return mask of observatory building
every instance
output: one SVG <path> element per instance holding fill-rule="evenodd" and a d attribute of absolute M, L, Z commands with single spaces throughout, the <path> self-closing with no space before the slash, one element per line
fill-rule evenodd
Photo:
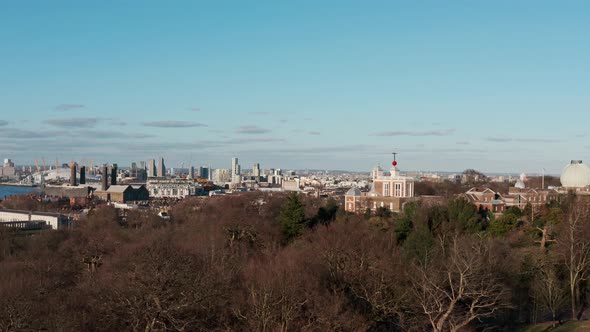
<path fill-rule="evenodd" d="M 357 188 L 352 188 L 345 194 L 345 210 L 348 212 L 359 213 L 364 212 L 367 208 L 374 212 L 379 208 L 386 208 L 391 211 L 398 212 L 402 210 L 403 203 L 407 202 L 414 197 L 414 178 L 401 175 L 397 165 L 397 161 L 393 160 L 389 175 L 379 167 L 374 168 L 372 172 L 372 179 L 373 183 L 369 192 L 362 192 Z"/>
<path fill-rule="evenodd" d="M 584 188 L 590 186 L 590 168 L 584 164 L 581 160 L 572 160 L 563 170 L 560 178 L 563 189 L 570 191 L 572 190 L 576 191 L 580 191 Z"/>

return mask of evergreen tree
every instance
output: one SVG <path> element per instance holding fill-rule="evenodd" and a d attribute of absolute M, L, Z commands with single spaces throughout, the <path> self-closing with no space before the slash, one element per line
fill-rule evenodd
<path fill-rule="evenodd" d="M 286 241 L 290 241 L 294 238 L 302 234 L 306 224 L 304 207 L 299 198 L 298 194 L 293 192 L 289 194 L 286 201 L 283 205 L 279 216 L 279 220 L 284 237 Z"/>

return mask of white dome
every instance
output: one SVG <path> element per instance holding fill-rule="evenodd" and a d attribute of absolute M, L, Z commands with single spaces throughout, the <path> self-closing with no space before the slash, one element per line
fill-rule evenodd
<path fill-rule="evenodd" d="M 590 168 L 584 164 L 583 164 L 581 160 L 572 160 L 570 164 L 565 167 L 560 178 L 562 186 L 568 188 L 578 188 L 585 187 L 590 185 Z"/>

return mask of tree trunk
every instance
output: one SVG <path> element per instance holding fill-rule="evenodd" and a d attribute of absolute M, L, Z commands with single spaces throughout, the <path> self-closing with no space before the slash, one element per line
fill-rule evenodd
<path fill-rule="evenodd" d="M 575 286 L 573 282 L 572 282 L 570 286 L 571 300 L 572 317 L 572 321 L 576 319 L 576 295 Z"/>

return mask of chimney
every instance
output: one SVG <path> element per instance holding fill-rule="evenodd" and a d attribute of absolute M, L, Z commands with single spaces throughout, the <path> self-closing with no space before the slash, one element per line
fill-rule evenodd
<path fill-rule="evenodd" d="M 85 184 L 86 167 L 85 166 L 81 166 L 80 169 L 80 173 L 79 184 L 81 185 Z"/>
<path fill-rule="evenodd" d="M 113 164 L 111 170 L 111 185 L 117 185 L 117 164 Z"/>
<path fill-rule="evenodd" d="M 74 163 L 72 163 L 70 167 L 70 184 L 71 186 L 75 186 L 77 185 L 76 172 L 76 164 Z"/>
<path fill-rule="evenodd" d="M 102 191 L 106 191 L 108 188 L 108 169 L 107 164 L 103 164 L 102 169 Z"/>

